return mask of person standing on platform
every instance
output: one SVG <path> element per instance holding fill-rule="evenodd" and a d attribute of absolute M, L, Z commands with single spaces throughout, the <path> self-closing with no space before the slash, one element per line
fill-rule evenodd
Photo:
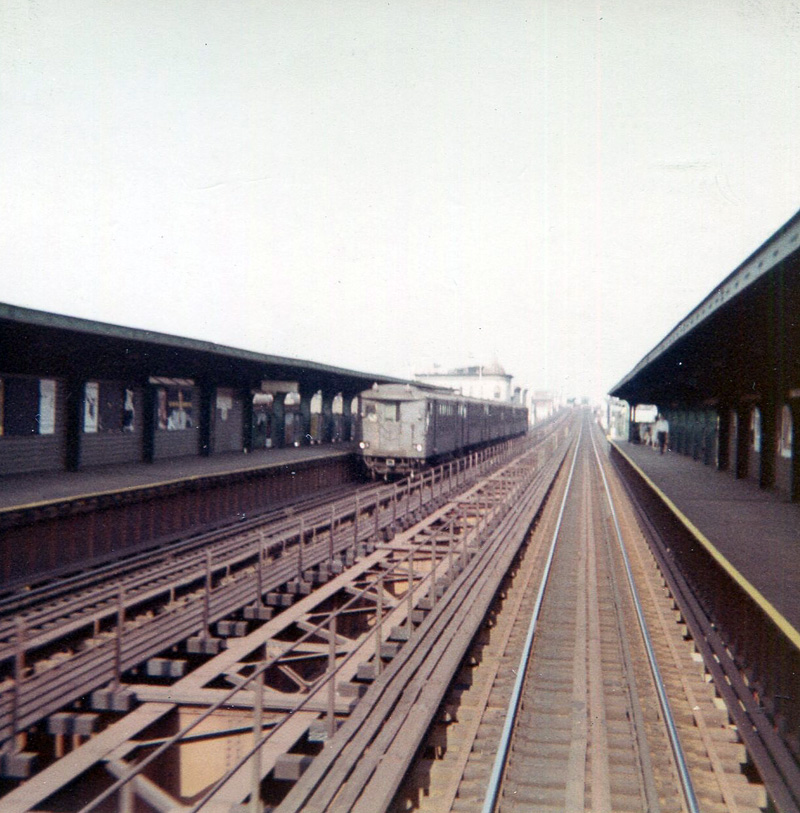
<path fill-rule="evenodd" d="M 669 432 L 669 423 L 659 412 L 655 425 L 655 431 L 659 448 L 661 455 L 668 448 Z"/>

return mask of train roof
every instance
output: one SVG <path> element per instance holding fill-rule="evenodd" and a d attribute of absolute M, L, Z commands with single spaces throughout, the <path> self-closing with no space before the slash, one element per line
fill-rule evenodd
<path fill-rule="evenodd" d="M 362 392 L 362 398 L 380 401 L 413 401 L 425 399 L 459 403 L 464 402 L 479 404 L 508 406 L 521 409 L 526 407 L 520 404 L 502 401 L 481 399 L 465 396 L 450 389 L 442 388 L 434 388 L 427 386 L 422 387 L 409 384 L 380 384 Z"/>

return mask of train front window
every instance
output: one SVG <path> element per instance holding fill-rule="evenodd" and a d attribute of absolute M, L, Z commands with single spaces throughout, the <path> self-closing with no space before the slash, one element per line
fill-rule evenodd
<path fill-rule="evenodd" d="M 391 422 L 398 422 L 400 419 L 400 402 L 383 402 L 379 404 L 380 410 L 380 416 L 384 421 Z"/>

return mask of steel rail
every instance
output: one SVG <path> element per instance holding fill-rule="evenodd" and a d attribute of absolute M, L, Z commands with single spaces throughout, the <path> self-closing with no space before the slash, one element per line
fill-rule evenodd
<path fill-rule="evenodd" d="M 269 533 L 269 546 L 285 545 L 285 537 L 291 538 L 297 531 L 297 524 L 301 517 L 306 524 L 307 535 L 319 531 L 333 522 L 338 524 L 353 514 L 354 509 L 336 494 L 319 505 L 319 497 L 311 505 L 292 512 L 292 507 L 279 509 L 268 530 L 263 532 L 264 518 L 232 525 L 190 538 L 168 548 L 162 555 L 163 570 L 152 573 L 152 554 L 140 560 L 147 563 L 148 573 L 140 575 L 141 570 L 127 575 L 124 587 L 126 612 L 133 610 L 139 605 L 152 600 L 166 589 L 173 587 L 179 591 L 194 580 L 184 575 L 198 568 L 194 578 L 202 578 L 208 544 L 214 542 L 214 571 L 240 566 L 254 555 L 255 534 Z M 93 625 L 97 627 L 107 618 L 116 614 L 119 585 L 116 581 L 113 587 L 96 586 L 68 601 L 60 603 L 57 608 L 44 610 L 42 616 L 25 615 L 26 651 L 42 647 L 57 640 L 61 634 L 73 634 L 82 626 Z M 420 481 L 404 481 L 396 492 L 393 486 L 368 487 L 367 501 L 360 506 L 361 511 L 373 509 L 375 505 L 398 499 L 410 499 L 415 492 L 420 492 L 430 478 L 431 497 L 437 475 L 441 484 L 450 464 L 445 464 L 424 473 Z M 16 651 L 12 640 L 0 644 L 0 662 L 13 658 Z M 66 616 L 70 617 L 62 633 L 59 627 L 49 626 L 45 632 L 36 633 L 36 626 L 55 622 Z M 9 635 L 18 632 L 18 624 L 8 624 Z M 106 571 L 102 576 L 107 580 L 120 574 Z M 170 582 L 176 572 L 183 575 L 179 582 Z M 53 602 L 53 595 L 43 595 L 40 601 Z M 466 473 L 466 464 L 456 472 L 456 477 Z M 334 513 L 332 518 L 327 510 L 332 504 Z M 475 474 L 471 472 L 467 477 L 467 483 Z M 82 612 L 88 605 L 92 612 Z M 501 452 L 494 457 L 502 460 Z M 143 592 L 150 586 L 150 592 Z"/>
<path fill-rule="evenodd" d="M 353 487 L 349 486 L 275 508 L 257 515 L 252 515 L 244 521 L 240 520 L 197 532 L 161 546 L 130 554 L 116 562 L 102 565 L 90 573 L 84 573 L 67 580 L 61 580 L 56 584 L 47 584 L 0 602 L 0 613 L 17 614 L 22 610 L 36 613 L 39 605 L 46 605 L 65 593 L 74 601 L 75 591 L 82 588 L 87 591 L 98 590 L 98 597 L 91 596 L 91 600 L 101 600 L 105 586 L 113 579 L 115 586 L 120 577 L 138 579 L 143 564 L 152 569 L 154 555 L 166 561 L 178 556 L 192 557 L 198 549 L 202 554 L 210 543 L 236 545 L 236 539 L 249 532 L 257 532 L 267 524 L 277 532 L 284 526 L 289 527 L 301 516 L 310 517 L 337 503 L 352 500 Z M 386 499 L 386 486 L 364 486 L 360 491 L 366 491 L 372 500 L 377 491 L 382 502 Z M 0 621 L 0 631 L 4 623 Z"/>
<path fill-rule="evenodd" d="M 114 561 L 99 563 L 88 572 L 82 571 L 59 578 L 55 584 L 42 577 L 38 584 L 0 596 L 0 637 L 13 625 L 3 620 L 10 616 L 16 616 L 22 611 L 36 612 L 41 605 L 45 605 L 65 595 L 74 600 L 76 590 L 87 590 L 135 572 L 144 563 L 151 567 L 154 554 L 160 557 L 188 552 L 194 547 L 203 546 L 234 531 L 238 533 L 254 529 L 265 523 L 279 522 L 301 511 L 307 511 L 345 497 L 358 486 L 350 485 L 333 488 L 314 496 L 283 503 L 260 513 L 251 513 L 247 519 L 214 524 L 214 528 L 201 529 L 161 543 L 156 542 L 122 555 Z"/>
<path fill-rule="evenodd" d="M 672 556 L 666 553 L 667 541 L 664 530 L 656 527 L 643 502 L 640 491 L 629 478 L 631 473 L 625 461 L 612 456 L 611 461 L 632 504 L 650 548 L 685 621 L 690 634 L 719 693 L 776 810 L 782 813 L 800 813 L 800 767 L 780 732 L 764 712 L 763 701 L 754 695 L 753 687 L 746 682 L 731 653 L 733 648 L 707 614 L 698 597 L 703 591 L 703 583 L 690 584 Z"/>
<path fill-rule="evenodd" d="M 411 763 L 414 749 L 408 744 L 421 742 L 452 680 L 457 665 L 462 663 L 479 627 L 479 619 L 485 618 L 497 593 L 498 588 L 515 559 L 552 485 L 555 474 L 549 470 L 536 475 L 529 486 L 508 495 L 506 504 L 511 507 L 493 530 L 493 522 L 488 524 L 485 546 L 493 551 L 482 558 L 478 567 L 482 571 L 470 591 L 469 608 L 460 622 L 447 629 L 446 640 L 441 642 L 439 655 L 434 649 L 424 665 L 429 670 L 428 659 L 434 664 L 424 678 L 418 674 L 413 676 L 418 692 L 415 696 L 403 698 L 406 714 L 392 714 L 392 725 L 399 718 L 400 724 L 390 738 L 381 731 L 380 756 L 375 756 L 372 746 L 365 767 L 360 762 L 357 769 L 362 777 L 371 769 L 371 774 L 352 807 L 353 813 L 368 813 L 387 809 Z M 349 778 L 349 797 L 354 798 L 357 784 L 356 778 Z M 557 472 L 561 468 L 560 464 L 553 468 Z"/>
<path fill-rule="evenodd" d="M 639 628 L 647 654 L 648 661 L 668 735 L 685 801 L 690 813 L 699 813 L 700 809 L 689 772 L 682 746 L 679 739 L 669 701 L 657 662 L 650 635 L 647 626 L 622 535 L 613 498 L 594 438 L 589 434 L 598 468 L 602 478 L 618 544 L 624 564 L 629 588 L 636 613 Z"/>
<path fill-rule="evenodd" d="M 337 806 L 343 801 L 355 813 L 369 813 L 387 809 L 411 763 L 415 745 L 422 741 L 454 675 L 497 594 L 497 590 L 519 552 L 560 466 L 560 462 L 537 470 L 530 479 L 516 476 L 517 472 L 509 472 L 508 482 L 501 479 L 489 481 L 488 486 L 495 486 L 495 502 L 486 516 L 484 540 L 469 566 L 477 577 L 470 587 L 467 602 L 426 656 L 424 662 L 409 677 L 409 681 L 392 713 L 347 781 L 348 785 L 334 799 Z"/>
<path fill-rule="evenodd" d="M 124 787 L 170 747 L 183 740 L 195 727 L 261 676 L 292 651 L 300 647 L 303 643 L 327 629 L 331 619 L 344 613 L 366 595 L 373 591 L 379 583 L 394 572 L 404 576 L 407 563 L 414 555 L 413 550 L 354 593 L 346 603 L 310 629 L 287 649 L 272 658 L 267 658 L 239 685 L 230 690 L 194 720 L 162 743 L 142 761 L 133 766 L 130 771 L 107 788 L 102 793 L 81 809 L 81 813 L 89 813 Z M 226 784 L 279 729 L 282 722 L 286 722 L 309 703 L 313 694 L 338 677 L 338 671 L 357 655 L 354 651 L 349 653 L 340 661 L 335 672 L 325 672 L 308 686 L 305 696 L 291 711 L 287 712 L 283 720 L 275 723 L 274 727 L 239 758 L 234 766 L 225 773 L 190 810 L 198 811 L 211 801 L 216 793 Z M 426 583 L 435 577 L 436 571 L 434 566 L 430 573 L 426 574 L 414 585 L 408 588 L 414 592 L 422 593 Z M 374 631 L 365 637 L 368 642 Z"/>
<path fill-rule="evenodd" d="M 504 543 L 506 519 L 497 528 L 487 518 L 482 535 L 483 543 L 473 549 L 465 567 L 456 571 L 457 577 L 418 629 L 416 646 L 403 648 L 382 675 L 368 690 L 362 702 L 337 734 L 338 740 L 320 754 L 276 809 L 276 813 L 346 809 L 361 812 L 387 809 L 391 793 L 401 779 L 418 744 L 429 726 L 433 712 L 477 630 L 515 553 Z M 548 487 L 537 492 L 537 483 L 551 482 L 563 459 L 563 452 L 558 452 L 547 476 L 538 473 L 533 481 L 505 496 L 512 524 L 526 514 L 525 528 L 533 521 L 539 502 L 529 500 L 527 495 L 543 499 Z M 448 678 L 438 673 L 446 660 L 451 662 Z M 504 558 L 507 566 L 499 567 L 499 560 Z"/>
<path fill-rule="evenodd" d="M 125 577 L 124 588 L 126 613 L 155 598 L 166 590 L 182 590 L 196 580 L 203 578 L 207 546 L 213 542 L 214 571 L 241 566 L 254 557 L 262 534 L 266 534 L 268 547 L 280 546 L 297 534 L 298 523 L 301 519 L 306 523 L 306 535 L 320 532 L 332 522 L 338 524 L 350 517 L 354 510 L 350 502 L 337 495 L 326 501 L 287 515 L 286 509 L 280 509 L 281 516 L 274 519 L 267 530 L 262 530 L 264 519 L 250 527 L 240 523 L 186 540 L 160 553 L 163 567 L 153 574 L 152 553 L 140 560 L 148 565 L 148 572 L 142 573 L 143 568 Z M 36 618 L 25 615 L 25 628 L 30 637 L 26 642 L 26 651 L 42 647 L 85 626 L 102 624 L 103 620 L 116 614 L 120 584 L 116 581 L 112 586 L 98 585 L 53 609 L 43 611 L 43 616 Z M 360 508 L 367 511 L 394 498 L 391 487 L 381 486 L 367 488 L 370 495 Z M 0 662 L 13 657 L 16 652 L 12 641 L 0 644 Z M 37 625 L 48 624 L 68 616 L 69 623 L 35 634 Z M 405 484 L 405 494 L 397 496 L 401 500 L 405 499 L 420 486 Z M 18 625 L 9 625 L 9 632 L 16 633 Z M 116 575 L 112 572 L 104 574 L 107 580 Z M 179 581 L 173 581 L 175 574 L 181 574 Z M 83 612 L 85 607 L 91 607 L 91 612 Z"/>
<path fill-rule="evenodd" d="M 518 713 L 521 694 L 531 654 L 534 637 L 544 595 L 552 564 L 576 464 L 583 431 L 582 425 L 576 444 L 571 465 L 547 559 L 517 670 L 516 677 L 506 713 L 505 720 L 482 808 L 482 813 L 492 813 L 495 808 L 510 745 L 511 737 Z"/>
<path fill-rule="evenodd" d="M 171 613 L 157 615 L 146 623 L 124 633 L 120 659 L 115 659 L 114 652 L 117 643 L 113 637 L 74 655 L 69 662 L 30 676 L 0 694 L 0 742 L 5 740 L 85 693 L 101 686 L 136 664 L 203 629 L 206 621 L 213 622 L 251 603 L 259 586 L 263 588 L 262 595 L 334 556 L 340 556 L 403 517 L 387 507 L 392 504 L 393 487 L 381 487 L 386 489 L 386 496 L 377 498 L 371 503 L 346 506 L 337 522 L 352 516 L 353 526 L 338 528 L 333 549 L 330 542 L 318 535 L 316 544 L 296 544 L 290 555 L 283 556 L 273 564 L 268 578 L 260 585 L 256 572 L 210 594 L 208 619 L 204 617 L 202 601 L 193 601 Z M 448 482 L 448 488 L 468 488 L 483 471 L 498 465 L 511 453 L 512 446 L 504 443 L 495 456 L 487 457 L 484 453 L 471 455 L 471 468 L 462 467 L 460 482 Z M 426 496 L 423 492 L 424 481 L 416 481 L 407 487 L 404 512 L 421 511 L 435 496 L 431 485 Z M 388 505 L 378 522 L 355 522 L 358 513 L 372 509 L 380 513 L 380 503 Z M 296 529 L 276 542 L 286 554 L 289 540 L 299 537 Z M 445 463 L 438 471 L 440 489 L 447 467 Z M 15 651 L 17 663 L 25 663 L 24 651 Z M 424 478 L 433 484 L 437 475 L 435 470 Z M 325 527 L 331 522 L 329 517 L 320 527 Z M 313 533 L 313 528 L 306 528 L 306 533 Z"/>
<path fill-rule="evenodd" d="M 15 702 L 13 691 L 5 691 L 0 696 L 0 741 L 15 733 L 10 730 L 13 707 L 16 702 L 18 724 L 23 728 L 68 703 L 73 695 L 86 693 L 114 678 L 114 640 L 110 639 L 73 656 L 69 662 L 27 678 L 17 690 Z M 204 622 L 202 601 L 192 601 L 186 605 L 156 616 L 146 623 L 124 633 L 121 668 L 126 670 L 154 654 L 202 629 Z M 296 544 L 289 549 L 287 543 L 298 536 L 296 528 L 276 541 L 284 553 L 274 564 L 261 586 L 264 594 L 291 580 L 300 570 L 302 546 L 302 570 L 308 570 L 328 560 L 330 553 L 330 543 L 319 535 L 315 544 Z M 208 621 L 212 623 L 254 600 L 258 583 L 256 573 L 252 573 L 225 588 L 211 592 Z M 339 529 L 333 551 L 334 556 L 339 556 L 371 536 L 374 530 L 373 523 L 363 522 L 358 530 L 357 540 L 350 528 Z M 403 514 L 422 509 L 424 501 L 406 502 Z M 182 579 L 182 583 L 194 583 L 203 578 L 203 572 L 199 570 Z M 384 516 L 379 529 L 392 522 L 392 516 Z M 353 514 L 355 506 L 345 508 L 342 518 Z M 360 510 L 369 510 L 374 505 L 364 504 Z M 416 486 L 413 494 L 420 497 Z M 252 555 L 258 555 L 258 542 L 255 551 Z M 161 593 L 170 588 L 161 587 Z"/>

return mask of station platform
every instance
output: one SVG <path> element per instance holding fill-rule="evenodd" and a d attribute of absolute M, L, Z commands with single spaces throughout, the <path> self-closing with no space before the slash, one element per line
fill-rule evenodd
<path fill-rule="evenodd" d="M 48 472 L 0 477 L 0 512 L 13 511 L 102 494 L 108 494 L 237 473 L 285 466 L 297 462 L 307 463 L 316 460 L 352 455 L 357 447 L 355 443 L 338 443 L 303 447 L 290 447 L 252 451 L 246 454 L 240 452 L 226 453 L 207 457 L 191 456 L 161 460 L 150 463 L 132 463 L 99 467 L 75 472 Z"/>
<path fill-rule="evenodd" d="M 662 454 L 647 446 L 625 442 L 614 442 L 615 447 L 644 473 L 655 486 L 673 505 L 727 560 L 749 584 L 796 629 L 800 628 L 800 505 L 788 502 L 750 480 L 736 479 L 730 474 L 673 452 Z"/>

